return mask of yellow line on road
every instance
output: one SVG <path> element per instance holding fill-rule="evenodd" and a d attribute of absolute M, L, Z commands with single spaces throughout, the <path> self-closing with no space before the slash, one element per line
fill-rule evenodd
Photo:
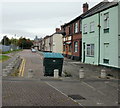
<path fill-rule="evenodd" d="M 19 76 L 22 76 L 23 77 L 25 67 L 25 63 L 26 63 L 25 59 L 23 59 L 19 69 Z"/>
<path fill-rule="evenodd" d="M 26 60 L 24 59 L 23 67 L 21 76 L 23 77 L 25 68 Z"/>
<path fill-rule="evenodd" d="M 19 76 L 21 76 L 22 69 L 23 65 L 23 60 L 22 58 L 22 62 L 19 69 Z"/>

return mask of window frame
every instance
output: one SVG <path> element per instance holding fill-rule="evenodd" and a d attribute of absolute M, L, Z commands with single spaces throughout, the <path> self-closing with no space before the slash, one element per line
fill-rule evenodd
<path fill-rule="evenodd" d="M 95 25 L 93 20 L 91 23 L 90 21 L 90 33 L 96 32 L 95 31 Z"/>
<path fill-rule="evenodd" d="M 78 33 L 78 22 L 75 22 L 74 27 L 74 33 Z"/>
<path fill-rule="evenodd" d="M 78 41 L 75 41 L 74 44 L 74 52 L 78 52 Z"/>
<path fill-rule="evenodd" d="M 86 34 L 87 34 L 87 26 L 88 28 L 87 24 L 84 24 L 83 27 L 83 33 Z"/>
<path fill-rule="evenodd" d="M 109 12 L 105 12 L 107 13 L 104 13 L 104 33 L 109 33 L 109 28 L 110 28 L 109 24 L 109 20 L 110 16 L 109 18 Z"/>
<path fill-rule="evenodd" d="M 82 21 L 80 19 L 80 28 L 79 29 L 81 34 L 82 30 Z"/>
<path fill-rule="evenodd" d="M 94 57 L 95 53 L 95 45 L 93 44 L 87 44 L 86 50 L 87 50 L 86 56 L 90 57 Z"/>

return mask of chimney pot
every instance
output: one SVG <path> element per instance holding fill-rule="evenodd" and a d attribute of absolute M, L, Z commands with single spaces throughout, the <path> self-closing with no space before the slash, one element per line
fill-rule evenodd
<path fill-rule="evenodd" d="M 60 32 L 60 28 L 56 28 L 56 33 Z"/>
<path fill-rule="evenodd" d="M 88 11 L 89 6 L 87 2 L 83 4 L 83 12 L 84 14 L 87 10 Z"/>

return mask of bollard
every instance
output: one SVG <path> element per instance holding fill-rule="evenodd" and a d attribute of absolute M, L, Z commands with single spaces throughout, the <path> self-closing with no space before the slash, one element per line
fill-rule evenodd
<path fill-rule="evenodd" d="M 34 74 L 33 76 L 33 70 L 31 69 L 29 69 L 28 74 L 28 78 L 33 78 Z"/>
<path fill-rule="evenodd" d="M 101 69 L 101 78 L 106 78 L 106 71 L 103 69 Z"/>
<path fill-rule="evenodd" d="M 59 76 L 59 71 L 60 70 L 56 69 L 54 71 L 54 78 L 58 78 Z"/>
<path fill-rule="evenodd" d="M 8 70 L 7 69 L 3 69 L 2 73 L 3 74 L 1 75 L 6 77 L 8 74 Z"/>
<path fill-rule="evenodd" d="M 84 78 L 84 71 L 82 66 L 81 69 L 79 71 L 79 76 L 80 80 L 82 78 Z"/>

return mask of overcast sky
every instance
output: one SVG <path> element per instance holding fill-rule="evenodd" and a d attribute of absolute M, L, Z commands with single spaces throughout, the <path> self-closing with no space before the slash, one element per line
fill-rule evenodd
<path fill-rule="evenodd" d="M 9 38 L 14 37 L 15 33 L 17 38 L 21 36 L 32 39 L 37 35 L 39 37 L 43 37 L 46 35 L 50 35 L 54 33 L 55 32 L 55 28 L 58 27 L 63 24 L 68 22 L 78 16 L 82 13 L 82 4 L 88 2 L 89 4 L 89 8 L 93 7 L 95 5 L 101 1 L 95 0 L 87 0 L 83 2 L 82 0 L 82 2 L 79 0 L 74 0 L 74 3 L 73 0 L 57 0 L 60 2 L 53 2 L 55 1 L 49 2 L 46 1 L 48 0 L 44 0 L 44 2 L 35 0 L 29 0 L 29 3 L 28 0 L 27 0 L 23 2 L 23 0 L 19 1 L 9 0 L 9 3 L 7 0 L 3 2 L 2 1 L 1 11 L 2 21 L 1 19 L 2 25 L 2 32 L 0 38 L 1 40 L 2 36 L 7 35 Z"/>

